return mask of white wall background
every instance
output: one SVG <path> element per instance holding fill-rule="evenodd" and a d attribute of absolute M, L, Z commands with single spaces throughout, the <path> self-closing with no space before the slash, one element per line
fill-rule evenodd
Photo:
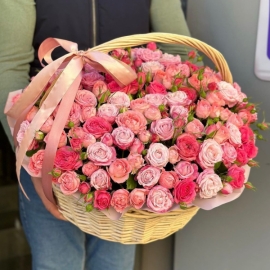
<path fill-rule="evenodd" d="M 174 270 L 259 270 L 270 270 L 270 264 L 270 139 L 269 132 L 263 134 L 268 138 L 268 142 L 258 142 L 259 152 L 257 159 L 260 164 L 260 168 L 251 169 L 250 181 L 258 188 L 256 192 L 245 190 L 243 195 L 237 200 L 211 211 L 200 211 L 184 229 L 176 234 L 175 245 Z M 264 111 L 270 123 L 270 82 L 262 81 L 256 78 L 253 71 L 259 6 L 259 0 L 228 0 L 224 1 L 214 0 L 203 0 L 199 1 L 189 0 L 187 17 L 192 36 L 206 42 L 220 51 L 225 57 L 229 65 L 235 80 L 241 85 L 243 91 L 251 97 L 253 102 L 260 103 L 261 111 Z"/>

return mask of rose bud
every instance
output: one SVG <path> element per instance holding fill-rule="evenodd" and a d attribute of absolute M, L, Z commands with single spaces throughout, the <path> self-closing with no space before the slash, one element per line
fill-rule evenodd
<path fill-rule="evenodd" d="M 153 51 L 157 50 L 157 46 L 155 42 L 150 42 L 147 44 L 147 48 Z"/>
<path fill-rule="evenodd" d="M 83 194 L 87 194 L 90 190 L 91 189 L 90 184 L 86 182 L 82 182 L 81 184 L 80 182 L 79 189 L 77 190 Z"/>
<path fill-rule="evenodd" d="M 44 138 L 44 133 L 40 131 L 36 131 L 35 135 L 35 139 L 38 141 L 42 141 Z"/>
<path fill-rule="evenodd" d="M 86 203 L 92 203 L 93 201 L 93 193 L 91 192 L 86 194 L 85 193 L 84 200 Z"/>
<path fill-rule="evenodd" d="M 196 53 L 193 49 L 193 51 L 190 51 L 188 54 L 188 58 L 190 59 L 194 59 L 196 57 Z"/>
<path fill-rule="evenodd" d="M 247 166 L 254 167 L 259 167 L 259 163 L 257 161 L 253 160 L 249 160 L 247 164 L 249 165 Z"/>
<path fill-rule="evenodd" d="M 134 62 L 134 64 L 136 67 L 140 67 L 142 64 L 142 60 L 140 59 L 136 59 Z"/>
<path fill-rule="evenodd" d="M 221 193 L 227 195 L 227 194 L 231 194 L 233 191 L 233 187 L 228 183 L 224 183 L 222 190 L 221 188 Z"/>

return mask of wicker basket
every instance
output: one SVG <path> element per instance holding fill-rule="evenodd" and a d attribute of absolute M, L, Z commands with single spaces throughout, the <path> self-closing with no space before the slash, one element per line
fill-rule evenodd
<path fill-rule="evenodd" d="M 62 213 L 66 219 L 78 227 L 85 232 L 106 240 L 128 244 L 144 244 L 162 239 L 174 233 L 185 226 L 197 212 L 199 208 L 194 206 L 186 210 L 176 210 L 166 213 L 158 214 L 142 210 L 131 209 L 118 220 L 111 220 L 103 213 L 94 209 L 91 213 L 86 213 L 84 205 L 78 203 L 78 199 L 73 196 L 67 196 L 63 194 L 56 185 L 53 185 L 53 189 Z M 158 33 L 135 35 L 118 38 L 88 50 L 93 51 L 109 52 L 116 48 L 123 48 L 141 45 L 152 41 L 156 42 L 182 44 L 192 47 L 202 52 L 211 59 L 220 72 L 225 81 L 232 83 L 232 76 L 226 61 L 220 52 L 205 43 L 193 38 L 174 34 Z"/>

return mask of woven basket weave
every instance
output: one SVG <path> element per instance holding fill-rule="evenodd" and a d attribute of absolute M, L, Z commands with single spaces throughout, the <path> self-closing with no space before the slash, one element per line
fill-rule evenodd
<path fill-rule="evenodd" d="M 85 232 L 106 240 L 128 244 L 144 244 L 162 239 L 174 233 L 185 226 L 197 212 L 199 208 L 194 206 L 186 210 L 176 210 L 162 214 L 158 214 L 142 210 L 131 209 L 127 212 L 118 220 L 111 220 L 103 213 L 95 209 L 89 213 L 85 211 L 85 206 L 79 203 L 77 197 L 64 195 L 59 189 L 57 185 L 53 185 L 53 190 L 59 204 L 60 210 L 67 220 L 74 224 Z M 117 48 L 123 48 L 141 45 L 152 41 L 156 42 L 182 44 L 192 47 L 202 52 L 211 59 L 222 75 L 222 79 L 232 84 L 232 76 L 226 61 L 220 52 L 205 43 L 193 38 L 174 34 L 160 33 L 145 34 L 135 35 L 118 38 L 90 49 L 88 51 L 94 51 L 109 52 Z"/>

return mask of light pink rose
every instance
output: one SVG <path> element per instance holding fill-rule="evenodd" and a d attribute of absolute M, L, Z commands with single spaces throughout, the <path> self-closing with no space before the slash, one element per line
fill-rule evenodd
<path fill-rule="evenodd" d="M 162 53 L 162 57 L 159 60 L 159 62 L 165 66 L 168 66 L 172 64 L 177 65 L 181 63 L 181 59 L 179 55 L 174 56 L 174 55 L 166 53 L 164 53 L 163 55 Z"/>
<path fill-rule="evenodd" d="M 232 113 L 228 108 L 221 108 L 220 115 L 220 119 L 223 121 L 227 121 L 230 116 Z"/>
<path fill-rule="evenodd" d="M 124 183 L 128 178 L 132 168 L 127 160 L 128 159 L 123 158 L 121 159 L 117 159 L 111 163 L 111 164 L 109 167 L 108 172 L 113 181 L 120 184 L 120 183 Z"/>
<path fill-rule="evenodd" d="M 90 177 L 91 176 L 93 172 L 97 171 L 100 167 L 94 164 L 94 163 L 90 161 L 86 163 L 84 163 L 83 167 L 82 165 L 82 170 L 83 174 L 87 176 L 88 177 Z"/>
<path fill-rule="evenodd" d="M 226 127 L 228 128 L 230 135 L 230 137 L 229 142 L 235 146 L 238 146 L 242 144 L 241 137 L 241 132 L 240 132 L 238 127 L 233 124 L 229 123 L 226 123 Z"/>
<path fill-rule="evenodd" d="M 253 114 L 251 114 L 249 110 L 243 109 L 242 109 L 238 112 L 238 116 L 242 119 L 243 123 L 248 124 L 252 123 L 253 122 L 257 120 L 255 118 L 254 120 Z"/>
<path fill-rule="evenodd" d="M 92 89 L 94 85 L 97 81 L 104 81 L 104 76 L 103 76 L 96 71 L 97 70 L 92 70 L 92 72 L 84 74 L 82 79 L 81 81 L 81 85 L 82 85 L 84 89 L 91 90 L 93 90 Z"/>
<path fill-rule="evenodd" d="M 155 134 L 159 136 L 160 139 L 164 141 L 167 140 L 171 139 L 173 137 L 174 131 L 173 120 L 170 118 L 164 118 L 152 122 L 151 125 L 150 131 Z"/>
<path fill-rule="evenodd" d="M 220 117 L 221 112 L 223 108 L 216 104 L 212 104 L 210 114 L 209 116 L 212 118 L 215 118 Z"/>
<path fill-rule="evenodd" d="M 20 126 L 20 128 L 17 134 L 16 138 L 19 145 L 19 147 L 21 143 L 25 134 L 25 133 L 27 130 L 30 124 L 30 122 L 26 120 L 22 122 Z"/>
<path fill-rule="evenodd" d="M 177 137 L 176 144 L 177 145 L 179 152 L 180 158 L 187 161 L 191 161 L 196 160 L 200 150 L 200 146 L 199 142 L 197 142 L 196 138 L 194 135 L 186 133 L 185 133 Z"/>
<path fill-rule="evenodd" d="M 241 101 L 241 99 L 237 90 L 230 84 L 224 81 L 222 81 L 218 83 L 218 90 L 219 90 L 221 94 L 223 99 L 225 102 L 230 108 L 237 104 L 237 103 Z"/>
<path fill-rule="evenodd" d="M 243 187 L 245 180 L 245 174 L 244 176 L 245 171 L 244 168 L 236 166 L 237 165 L 233 165 L 229 168 L 228 172 L 228 176 L 229 176 L 233 179 L 230 181 L 230 185 L 235 189 L 238 189 Z"/>
<path fill-rule="evenodd" d="M 195 163 L 191 163 L 187 161 L 180 161 L 174 168 L 175 172 L 178 174 L 180 179 L 184 179 L 195 180 L 198 176 L 199 175 L 198 171 L 198 167 Z"/>
<path fill-rule="evenodd" d="M 153 211 L 159 213 L 163 213 L 167 212 L 172 208 L 173 204 L 173 197 L 169 190 L 166 188 L 159 185 L 154 187 L 150 190 L 150 191 L 147 197 L 147 206 Z"/>
<path fill-rule="evenodd" d="M 150 165 L 146 165 L 148 166 L 145 166 L 138 172 L 137 177 L 138 183 L 147 189 L 151 189 L 158 181 L 160 177 L 161 171 L 160 169 Z"/>
<path fill-rule="evenodd" d="M 132 190 L 130 194 L 130 205 L 136 209 L 138 209 L 142 208 L 142 207 L 146 201 L 146 195 L 147 195 L 149 191 L 145 189 L 141 188 L 136 188 Z"/>
<path fill-rule="evenodd" d="M 80 183 L 78 190 L 81 194 L 88 194 L 86 193 L 90 192 L 91 188 L 90 184 L 87 182 L 84 182 Z"/>
<path fill-rule="evenodd" d="M 144 115 L 148 120 L 153 121 L 158 120 L 162 118 L 160 110 L 155 106 L 152 105 L 144 111 Z"/>
<path fill-rule="evenodd" d="M 201 86 L 201 82 L 198 78 L 198 74 L 194 73 L 193 73 L 191 77 L 188 78 L 188 83 L 194 88 L 198 91 L 200 90 Z"/>
<path fill-rule="evenodd" d="M 200 151 L 198 156 L 198 160 L 200 165 L 203 169 L 210 168 L 214 168 L 215 163 L 222 161 L 223 151 L 221 145 L 214 140 L 212 139 L 206 139 L 202 144 L 200 148 Z"/>
<path fill-rule="evenodd" d="M 237 156 L 237 154 L 236 150 L 234 146 L 228 142 L 226 142 L 221 145 L 223 150 L 223 160 L 227 163 L 232 163 L 236 160 Z"/>
<path fill-rule="evenodd" d="M 129 196 L 129 192 L 127 190 L 123 189 L 120 189 L 113 192 L 111 200 L 111 205 L 117 212 L 122 213 L 125 209 L 126 208 L 130 205 L 129 202 L 130 201 Z"/>
<path fill-rule="evenodd" d="M 116 118 L 116 122 L 118 126 L 121 126 L 126 127 L 130 129 L 136 134 L 146 129 L 147 120 L 145 118 L 142 113 L 135 111 L 126 111 L 126 112 L 119 114 Z"/>
<path fill-rule="evenodd" d="M 142 63 L 141 67 L 143 72 L 146 73 L 150 72 L 148 73 L 154 74 L 158 71 L 160 70 L 164 70 L 164 65 L 161 64 L 157 61 L 150 61 L 148 62 Z"/>
<path fill-rule="evenodd" d="M 188 98 L 187 94 L 183 91 L 178 91 L 176 92 L 169 92 L 166 96 L 167 102 L 169 106 L 177 106 L 181 105 L 182 106 L 186 106 L 190 104 L 191 104 L 192 101 Z"/>
<path fill-rule="evenodd" d="M 148 143 L 151 137 L 151 133 L 147 130 L 145 130 L 141 131 L 138 135 L 138 136 L 141 142 L 145 144 Z"/>
<path fill-rule="evenodd" d="M 80 138 L 82 139 L 85 135 L 85 133 L 82 127 L 75 127 L 71 128 L 68 132 L 68 137 L 76 138 Z"/>
<path fill-rule="evenodd" d="M 97 115 L 105 119 L 110 123 L 113 124 L 115 121 L 116 116 L 119 114 L 119 110 L 115 105 L 111 104 L 104 104 L 99 107 Z"/>
<path fill-rule="evenodd" d="M 215 197 L 219 191 L 223 188 L 223 185 L 220 177 L 216 174 L 215 174 L 214 170 L 209 168 L 210 169 L 206 169 L 201 173 L 200 173 L 196 181 L 199 187 L 199 196 L 202 198 L 206 199 Z"/>
<path fill-rule="evenodd" d="M 241 128 L 243 125 L 244 124 L 242 119 L 241 118 L 238 114 L 232 113 L 227 120 L 227 123 L 230 123 L 234 125 L 239 128 Z"/>
<path fill-rule="evenodd" d="M 103 169 L 98 169 L 91 174 L 90 178 L 90 182 L 91 186 L 95 188 L 97 190 L 106 190 L 111 189 L 112 184 L 110 178 L 109 174 Z"/>
<path fill-rule="evenodd" d="M 147 48 L 138 48 L 136 51 L 136 57 L 146 62 L 152 61 L 156 61 L 159 60 L 162 55 L 162 52 L 160 50 L 156 50 L 154 51 Z"/>
<path fill-rule="evenodd" d="M 37 175 L 41 172 L 43 163 L 44 156 L 44 152 L 45 150 L 41 149 L 43 150 L 39 150 L 32 156 L 31 157 L 29 161 L 28 168 L 30 172 L 36 175 Z"/>
<path fill-rule="evenodd" d="M 167 93 L 166 89 L 164 85 L 156 81 L 152 81 L 154 82 L 150 82 L 150 83 L 146 88 L 146 92 L 149 94 L 161 94 L 166 95 Z"/>
<path fill-rule="evenodd" d="M 115 105 L 117 108 L 121 108 L 126 107 L 126 108 L 130 107 L 130 99 L 128 95 L 122 92 L 116 92 L 112 94 L 111 94 L 109 98 L 108 99 L 107 103 Z"/>
<path fill-rule="evenodd" d="M 136 153 L 141 154 L 144 149 L 144 144 L 137 138 L 135 138 L 132 144 L 129 149 L 130 153 Z"/>
<path fill-rule="evenodd" d="M 186 180 L 179 181 L 176 185 L 173 192 L 174 198 L 175 203 L 183 203 L 190 204 L 195 199 L 196 195 L 196 184 L 192 181 L 188 179 L 184 179 Z"/>
<path fill-rule="evenodd" d="M 166 166 L 169 161 L 169 149 L 164 145 L 160 143 L 152 143 L 149 148 L 147 152 L 147 154 L 145 158 L 149 164 L 150 163 L 153 166 L 161 168 Z"/>
<path fill-rule="evenodd" d="M 110 123 L 103 118 L 98 116 L 94 116 L 87 119 L 83 126 L 83 130 L 86 132 L 91 134 L 95 136 L 95 138 L 99 138 L 103 136 L 106 133 L 111 133 L 112 129 L 112 127 Z"/>
<path fill-rule="evenodd" d="M 195 120 L 193 120 L 186 125 L 185 127 L 185 131 L 186 133 L 193 134 L 195 137 L 200 138 L 202 137 L 202 133 L 204 129 L 204 126 L 201 121 L 195 118 L 193 119 Z"/>
<path fill-rule="evenodd" d="M 224 143 L 225 142 L 229 139 L 230 139 L 230 133 L 227 127 L 223 125 L 220 125 L 217 129 L 217 131 L 214 136 L 213 139 L 220 144 Z"/>
<path fill-rule="evenodd" d="M 223 187 L 221 191 L 222 194 L 227 195 L 232 193 L 233 192 L 233 188 L 229 183 L 225 183 L 224 182 Z"/>
<path fill-rule="evenodd" d="M 180 157 L 179 150 L 177 146 L 175 145 L 174 145 L 170 147 L 169 150 L 169 162 L 172 164 L 174 164 L 180 161 L 181 158 Z"/>
<path fill-rule="evenodd" d="M 114 129 L 112 133 L 112 136 L 114 144 L 121 149 L 124 150 L 128 149 L 132 144 L 133 144 L 135 135 L 134 134 L 130 129 L 126 127 L 121 126 L 119 127 Z"/>
<path fill-rule="evenodd" d="M 79 153 L 75 152 L 71 147 L 67 146 L 63 146 L 57 150 L 54 162 L 54 166 L 59 169 L 67 171 L 76 170 L 83 165 L 81 159 L 80 161 L 80 157 Z"/>
<path fill-rule="evenodd" d="M 127 158 L 128 161 L 131 167 L 131 172 L 132 174 L 136 174 L 136 173 L 140 168 L 144 166 L 144 160 L 141 154 L 135 153 L 131 153 Z"/>
<path fill-rule="evenodd" d="M 148 94 L 144 96 L 144 98 L 148 103 L 157 107 L 162 104 L 166 105 L 167 102 L 166 97 L 165 95 L 161 94 Z"/>
<path fill-rule="evenodd" d="M 96 141 L 96 140 L 95 136 L 89 133 L 87 133 L 85 132 L 84 136 L 81 138 L 83 147 L 87 148 L 89 146 L 95 143 Z"/>
<path fill-rule="evenodd" d="M 66 123 L 66 127 L 68 127 L 68 125 L 70 122 L 74 124 L 74 126 L 79 126 L 80 123 L 81 109 L 80 105 L 74 102 L 70 111 L 68 119 Z M 54 111 L 54 115 L 56 116 L 59 107 L 56 107 L 58 108 Z"/>
<path fill-rule="evenodd" d="M 88 159 L 95 163 L 95 165 L 103 166 L 107 166 L 111 164 L 116 158 L 116 153 L 114 148 L 110 147 L 100 142 L 96 142 L 88 147 L 87 149 L 87 153 Z"/>
<path fill-rule="evenodd" d="M 26 120 L 29 122 L 31 122 L 36 114 L 37 114 L 38 110 L 39 110 L 38 107 L 34 106 L 33 106 L 27 114 L 26 116 Z"/>
<path fill-rule="evenodd" d="M 138 111 L 142 113 L 147 109 L 148 109 L 150 105 L 146 100 L 142 98 L 137 98 L 139 99 L 132 100 L 130 106 L 130 108 L 134 111 Z"/>
<path fill-rule="evenodd" d="M 100 100 L 104 93 L 108 90 L 107 85 L 104 81 L 96 81 L 93 86 L 92 91 L 92 92 L 98 100 Z M 106 102 L 106 98 L 104 101 Z"/>
<path fill-rule="evenodd" d="M 75 102 L 84 107 L 87 106 L 92 107 L 96 107 L 97 103 L 97 100 L 95 95 L 91 92 L 83 89 L 84 90 L 78 90 L 75 97 Z"/>
<path fill-rule="evenodd" d="M 172 171 L 163 171 L 160 176 L 159 183 L 162 186 L 168 189 L 170 189 L 174 188 L 176 184 L 179 180 L 179 178 L 176 172 Z"/>
<path fill-rule="evenodd" d="M 225 102 L 220 92 L 218 91 L 207 91 L 206 100 L 209 101 L 210 104 L 215 104 L 219 106 L 225 106 Z"/>
<path fill-rule="evenodd" d="M 80 182 L 79 176 L 73 171 L 68 171 L 61 174 L 61 175 L 58 179 L 58 183 L 60 183 L 60 189 L 64 195 L 70 195 L 74 193 L 78 190 Z"/>
<path fill-rule="evenodd" d="M 202 99 L 197 102 L 196 111 L 196 115 L 200 118 L 205 119 L 210 115 L 211 109 L 211 105 L 207 100 L 203 99 Z"/>
<path fill-rule="evenodd" d="M 52 127 L 54 119 L 53 121 L 53 119 L 51 115 L 45 122 L 40 129 L 40 131 L 42 131 L 44 133 L 49 133 Z"/>
<path fill-rule="evenodd" d="M 110 133 L 106 133 L 101 137 L 100 142 L 101 142 L 105 144 L 110 147 L 113 145 L 113 138 L 111 134 Z"/>
<path fill-rule="evenodd" d="M 104 210 L 109 208 L 110 204 L 111 196 L 109 192 L 104 190 L 96 190 L 94 194 L 94 208 L 98 209 L 99 210 Z"/>
<path fill-rule="evenodd" d="M 170 109 L 170 114 L 173 119 L 179 119 L 179 118 L 184 120 L 185 122 L 187 121 L 188 113 L 188 109 L 182 106 L 171 106 Z"/>
<path fill-rule="evenodd" d="M 158 81 L 156 82 L 162 83 L 163 81 L 163 79 L 166 74 L 166 72 L 162 70 L 159 70 L 154 74 L 153 81 Z"/>
<path fill-rule="evenodd" d="M 87 119 L 92 117 L 96 115 L 96 109 L 95 107 L 85 106 L 83 107 L 81 107 L 81 113 L 80 120 L 81 122 L 85 122 Z"/>

